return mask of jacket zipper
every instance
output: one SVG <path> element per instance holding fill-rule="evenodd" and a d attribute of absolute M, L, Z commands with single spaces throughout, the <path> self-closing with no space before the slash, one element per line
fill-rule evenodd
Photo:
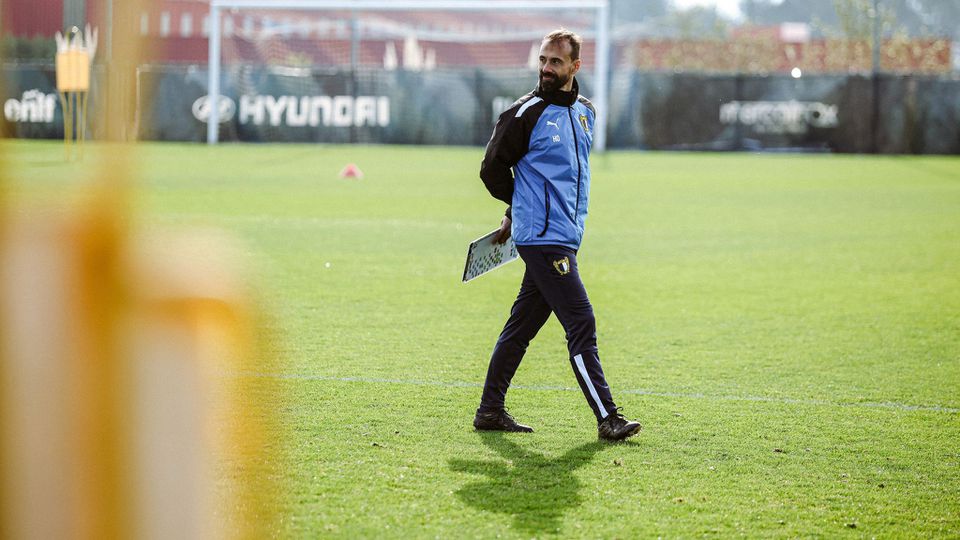
<path fill-rule="evenodd" d="M 547 231 L 549 220 L 550 204 L 548 186 L 547 182 L 544 182 L 545 209 L 545 221 L 544 226 L 542 230 L 538 235 L 538 237 L 543 237 Z"/>
<path fill-rule="evenodd" d="M 574 140 L 574 147 L 578 168 L 577 191 L 577 196 L 575 210 L 573 217 L 574 225 L 576 221 L 579 209 L 581 181 L 581 176 L 582 172 L 581 167 L 581 163 L 579 157 L 579 148 L 575 126 L 572 114 L 572 107 L 568 107 L 568 115 L 570 119 Z"/>

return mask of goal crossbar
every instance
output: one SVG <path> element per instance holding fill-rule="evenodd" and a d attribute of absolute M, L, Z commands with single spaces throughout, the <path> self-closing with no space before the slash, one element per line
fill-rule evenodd
<path fill-rule="evenodd" d="M 365 10 L 418 10 L 422 11 L 439 10 L 474 10 L 493 11 L 509 9 L 524 10 L 592 9 L 597 11 L 596 21 L 594 83 L 595 92 L 592 98 L 596 106 L 597 112 L 594 146 L 599 151 L 605 150 L 606 136 L 610 45 L 609 24 L 609 0 L 552 0 L 548 2 L 524 0 L 210 0 L 210 27 L 208 49 L 208 94 L 211 103 L 218 104 L 220 97 L 221 50 L 221 9 L 242 9 Z M 217 144 L 219 134 L 219 107 L 211 106 L 207 127 L 207 144 Z"/>

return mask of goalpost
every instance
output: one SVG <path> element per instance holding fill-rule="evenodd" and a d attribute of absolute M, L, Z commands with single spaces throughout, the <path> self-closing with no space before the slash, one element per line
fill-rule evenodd
<path fill-rule="evenodd" d="M 225 14 L 231 15 L 258 10 L 295 10 L 309 12 L 324 10 L 347 12 L 355 14 L 367 12 L 404 12 L 408 11 L 453 12 L 468 17 L 468 12 L 511 12 L 521 14 L 529 12 L 559 12 L 563 10 L 580 10 L 594 12 L 593 28 L 579 31 L 586 39 L 591 37 L 594 45 L 594 60 L 585 66 L 585 71 L 592 72 L 592 95 L 587 95 L 595 104 L 597 111 L 594 148 L 600 151 L 605 150 L 608 109 L 610 59 L 609 0 L 554 0 L 546 1 L 516 0 L 211 0 L 209 18 L 208 65 L 208 98 L 212 104 L 219 104 L 221 97 L 222 47 L 225 25 Z M 219 139 L 220 106 L 209 106 L 209 116 L 207 120 L 207 144 L 216 144 Z M 232 20 L 227 20 L 229 29 L 233 28 Z M 490 40 L 496 39 L 496 34 L 491 34 Z M 531 87 L 536 78 L 530 77 Z M 356 49 L 350 52 L 356 57 Z"/>

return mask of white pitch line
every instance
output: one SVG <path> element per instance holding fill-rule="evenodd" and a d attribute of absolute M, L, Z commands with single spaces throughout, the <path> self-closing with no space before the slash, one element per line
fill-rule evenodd
<path fill-rule="evenodd" d="M 915 405 L 893 402 L 869 402 L 849 403 L 812 399 L 783 398 L 758 396 L 718 395 L 698 393 L 662 392 L 639 389 L 618 389 L 615 393 L 661 397 L 723 401 L 735 401 L 822 406 L 889 409 L 893 410 L 933 412 L 955 414 L 960 413 L 960 408 L 947 407 L 936 405 Z M 455 381 L 428 381 L 365 377 L 335 377 L 318 375 L 251 372 L 233 372 L 225 374 L 243 377 L 266 378 L 289 380 L 311 380 L 337 382 L 389 384 L 417 386 L 429 386 L 451 388 L 482 388 L 482 383 Z M 536 391 L 580 391 L 580 387 L 572 387 L 537 385 L 511 385 L 511 388 Z"/>

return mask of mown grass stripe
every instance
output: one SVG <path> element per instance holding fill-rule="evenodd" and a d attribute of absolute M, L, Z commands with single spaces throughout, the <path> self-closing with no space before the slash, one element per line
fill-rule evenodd
<path fill-rule="evenodd" d="M 823 406 L 874 408 L 907 411 L 917 411 L 956 414 L 960 413 L 960 409 L 938 405 L 917 405 L 894 402 L 840 402 L 824 400 L 787 398 L 764 396 L 736 395 L 715 395 L 700 393 L 666 392 L 641 389 L 619 389 L 616 393 L 625 394 L 688 399 L 698 399 L 718 401 L 734 401 Z M 309 374 L 296 374 L 249 372 L 237 372 L 229 374 L 244 377 L 269 378 L 288 380 L 315 380 L 320 381 L 429 386 L 452 388 L 482 388 L 482 383 L 461 381 L 432 381 L 366 377 L 337 377 Z M 545 385 L 510 385 L 514 389 L 538 391 L 581 391 L 576 387 L 572 387 Z"/>

